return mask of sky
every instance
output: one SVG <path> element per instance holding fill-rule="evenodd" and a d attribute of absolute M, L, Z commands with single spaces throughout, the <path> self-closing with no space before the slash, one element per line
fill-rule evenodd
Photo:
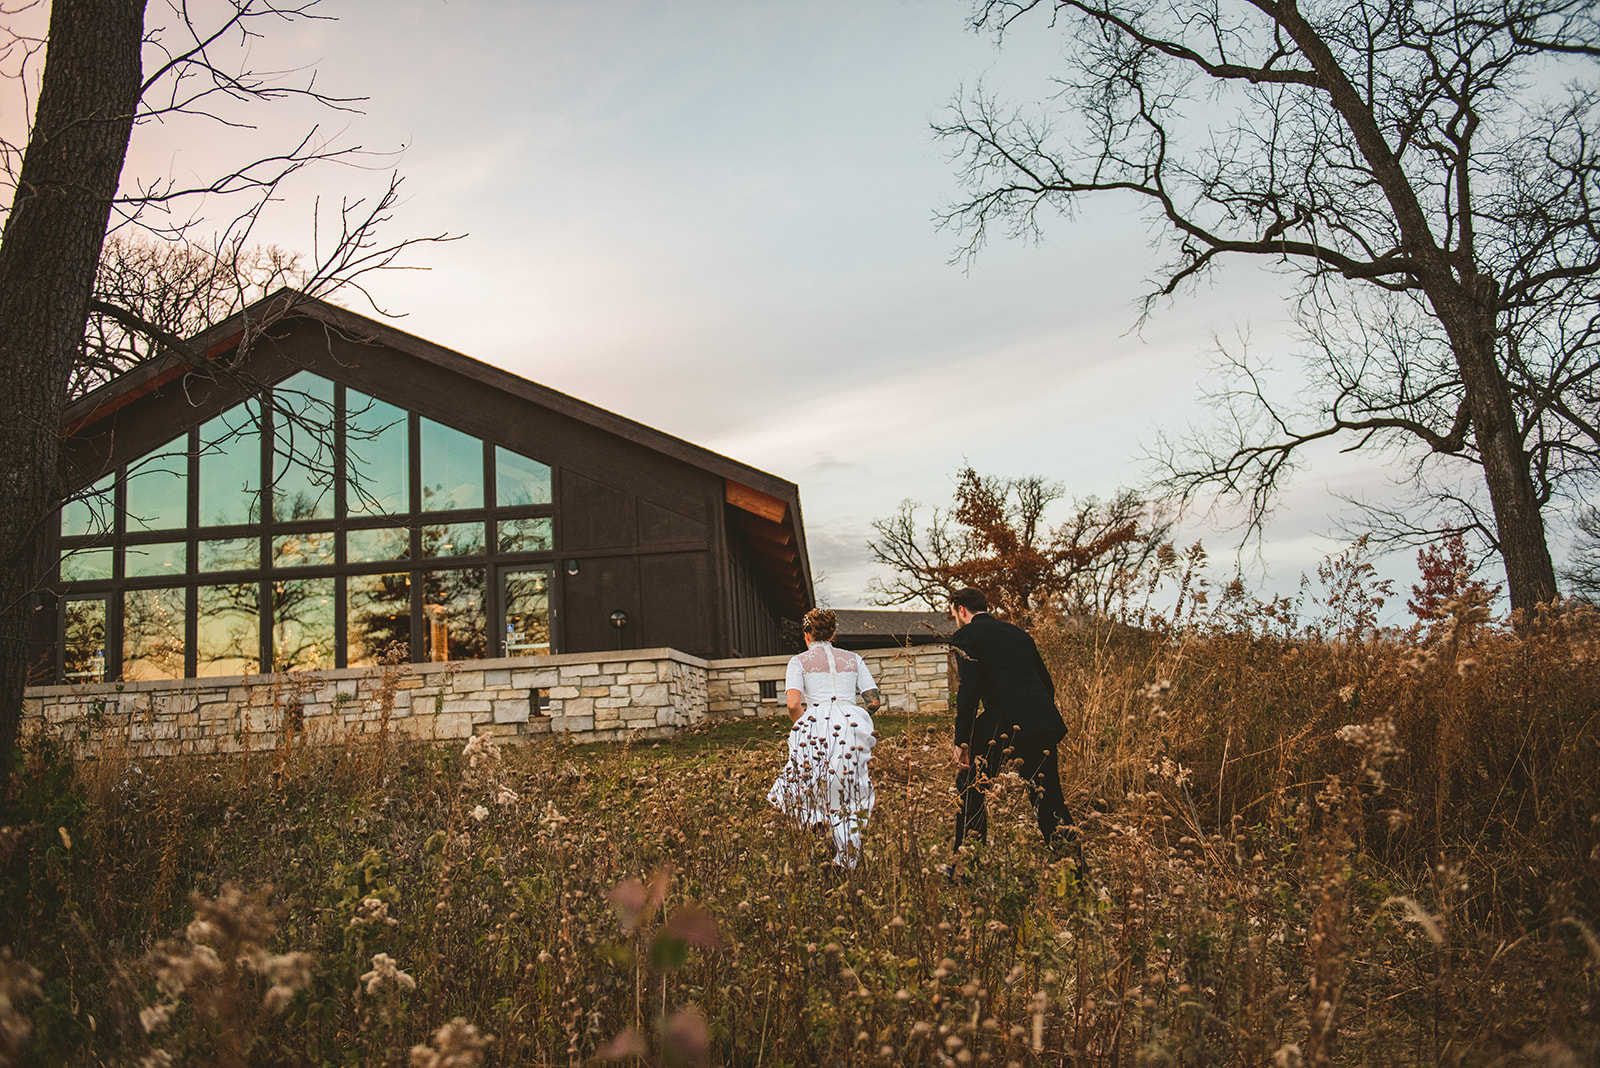
<path fill-rule="evenodd" d="M 459 241 L 415 247 L 404 270 L 366 278 L 366 286 L 398 327 L 798 483 L 820 598 L 838 607 L 866 605 L 875 571 L 866 546 L 872 522 L 907 501 L 947 505 L 958 468 L 1060 481 L 1068 497 L 1107 496 L 1149 474 L 1144 456 L 1157 437 L 1212 418 L 1197 402 L 1218 338 L 1249 337 L 1253 352 L 1290 367 L 1280 278 L 1244 261 L 1230 265 L 1199 291 L 1162 304 L 1137 332 L 1138 303 L 1158 262 L 1149 225 L 1122 202 L 1097 201 L 1075 218 L 1050 219 L 1041 245 L 996 239 L 971 265 L 950 262 L 962 239 L 934 219 L 960 192 L 952 163 L 929 129 L 961 89 L 981 85 L 1019 103 L 1046 97 L 1065 42 L 1039 23 L 998 45 L 970 28 L 965 0 L 538 0 L 326 0 L 328 20 L 269 27 L 250 47 L 255 66 L 315 72 L 319 90 L 362 99 L 355 113 L 331 113 L 291 100 L 237 112 L 250 129 L 186 120 L 137 130 L 127 176 L 214 174 L 218 161 L 280 148 L 316 122 L 319 138 L 362 149 L 359 166 L 325 166 L 288 182 L 255 236 L 310 253 L 341 200 L 377 195 L 392 168 L 404 175 L 403 198 L 386 236 L 461 235 Z M 1383 468 L 1328 450 L 1294 482 L 1263 542 L 1241 560 L 1263 590 L 1289 590 L 1331 550 L 1341 495 L 1384 494 Z M 1194 520 L 1183 529 L 1230 569 L 1238 536 Z M 1390 567 L 1406 583 L 1414 577 L 1408 553 Z M 372 313 L 353 293 L 340 302 Z M 217 204 L 190 208 L 222 219 Z"/>

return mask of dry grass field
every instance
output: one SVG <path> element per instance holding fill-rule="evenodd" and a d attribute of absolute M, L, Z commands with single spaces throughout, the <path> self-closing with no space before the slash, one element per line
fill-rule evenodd
<path fill-rule="evenodd" d="M 1593 615 L 1573 609 L 1512 634 L 1466 603 L 1431 628 L 1359 640 L 1337 597 L 1314 626 L 1223 591 L 1210 606 L 1140 632 L 1040 634 L 1071 727 L 1062 767 L 1091 871 L 1083 886 L 1043 856 L 1016 778 L 997 784 L 988 846 L 955 859 L 947 719 L 882 716 L 873 767 L 879 802 L 861 867 L 847 874 L 825 866 L 821 844 L 780 821 L 764 796 L 782 760 L 785 722 L 742 720 L 653 745 L 427 748 L 379 736 L 314 750 L 288 738 L 276 752 L 135 764 L 107 746 L 92 759 L 71 759 L 71 739 L 31 738 L 17 775 L 21 797 L 0 837 L 0 1064 L 565 1065 L 596 1062 L 764 1065 L 1595 1065 L 1600 1054 L 1600 638 Z M 956 884 L 937 871 L 954 858 L 967 878 Z"/>

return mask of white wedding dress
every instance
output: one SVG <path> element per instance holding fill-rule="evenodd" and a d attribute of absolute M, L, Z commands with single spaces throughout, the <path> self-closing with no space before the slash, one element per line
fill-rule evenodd
<path fill-rule="evenodd" d="M 768 794 L 770 802 L 806 828 L 824 828 L 831 836 L 837 863 L 853 869 L 859 860 L 863 831 L 876 802 L 867 767 L 875 741 L 872 717 L 856 703 L 857 695 L 877 687 L 860 656 L 817 641 L 804 653 L 793 657 L 788 665 L 786 688 L 801 691 L 804 712 L 788 734 L 789 759 Z"/>

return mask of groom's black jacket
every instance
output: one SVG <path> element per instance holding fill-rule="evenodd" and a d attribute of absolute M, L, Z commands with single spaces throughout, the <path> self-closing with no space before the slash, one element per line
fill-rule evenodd
<path fill-rule="evenodd" d="M 1053 681 L 1031 637 L 1023 629 L 982 612 L 952 635 L 951 644 L 955 648 L 959 675 L 954 742 L 971 746 L 973 754 L 981 754 L 999 735 L 1016 738 L 1028 735 L 1065 735 L 1065 725 L 1055 704 Z"/>

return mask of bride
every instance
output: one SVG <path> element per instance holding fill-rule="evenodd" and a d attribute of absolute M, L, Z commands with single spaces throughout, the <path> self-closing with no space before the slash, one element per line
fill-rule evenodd
<path fill-rule="evenodd" d="M 863 830 L 876 802 L 867 769 L 875 739 L 871 715 L 881 704 L 881 694 L 860 656 L 830 645 L 837 626 L 833 611 L 813 608 L 802 620 L 807 651 L 789 660 L 786 682 L 787 711 L 793 724 L 788 740 L 789 759 L 768 794 L 770 802 L 802 825 L 831 837 L 835 865 L 854 869 L 859 859 Z"/>

